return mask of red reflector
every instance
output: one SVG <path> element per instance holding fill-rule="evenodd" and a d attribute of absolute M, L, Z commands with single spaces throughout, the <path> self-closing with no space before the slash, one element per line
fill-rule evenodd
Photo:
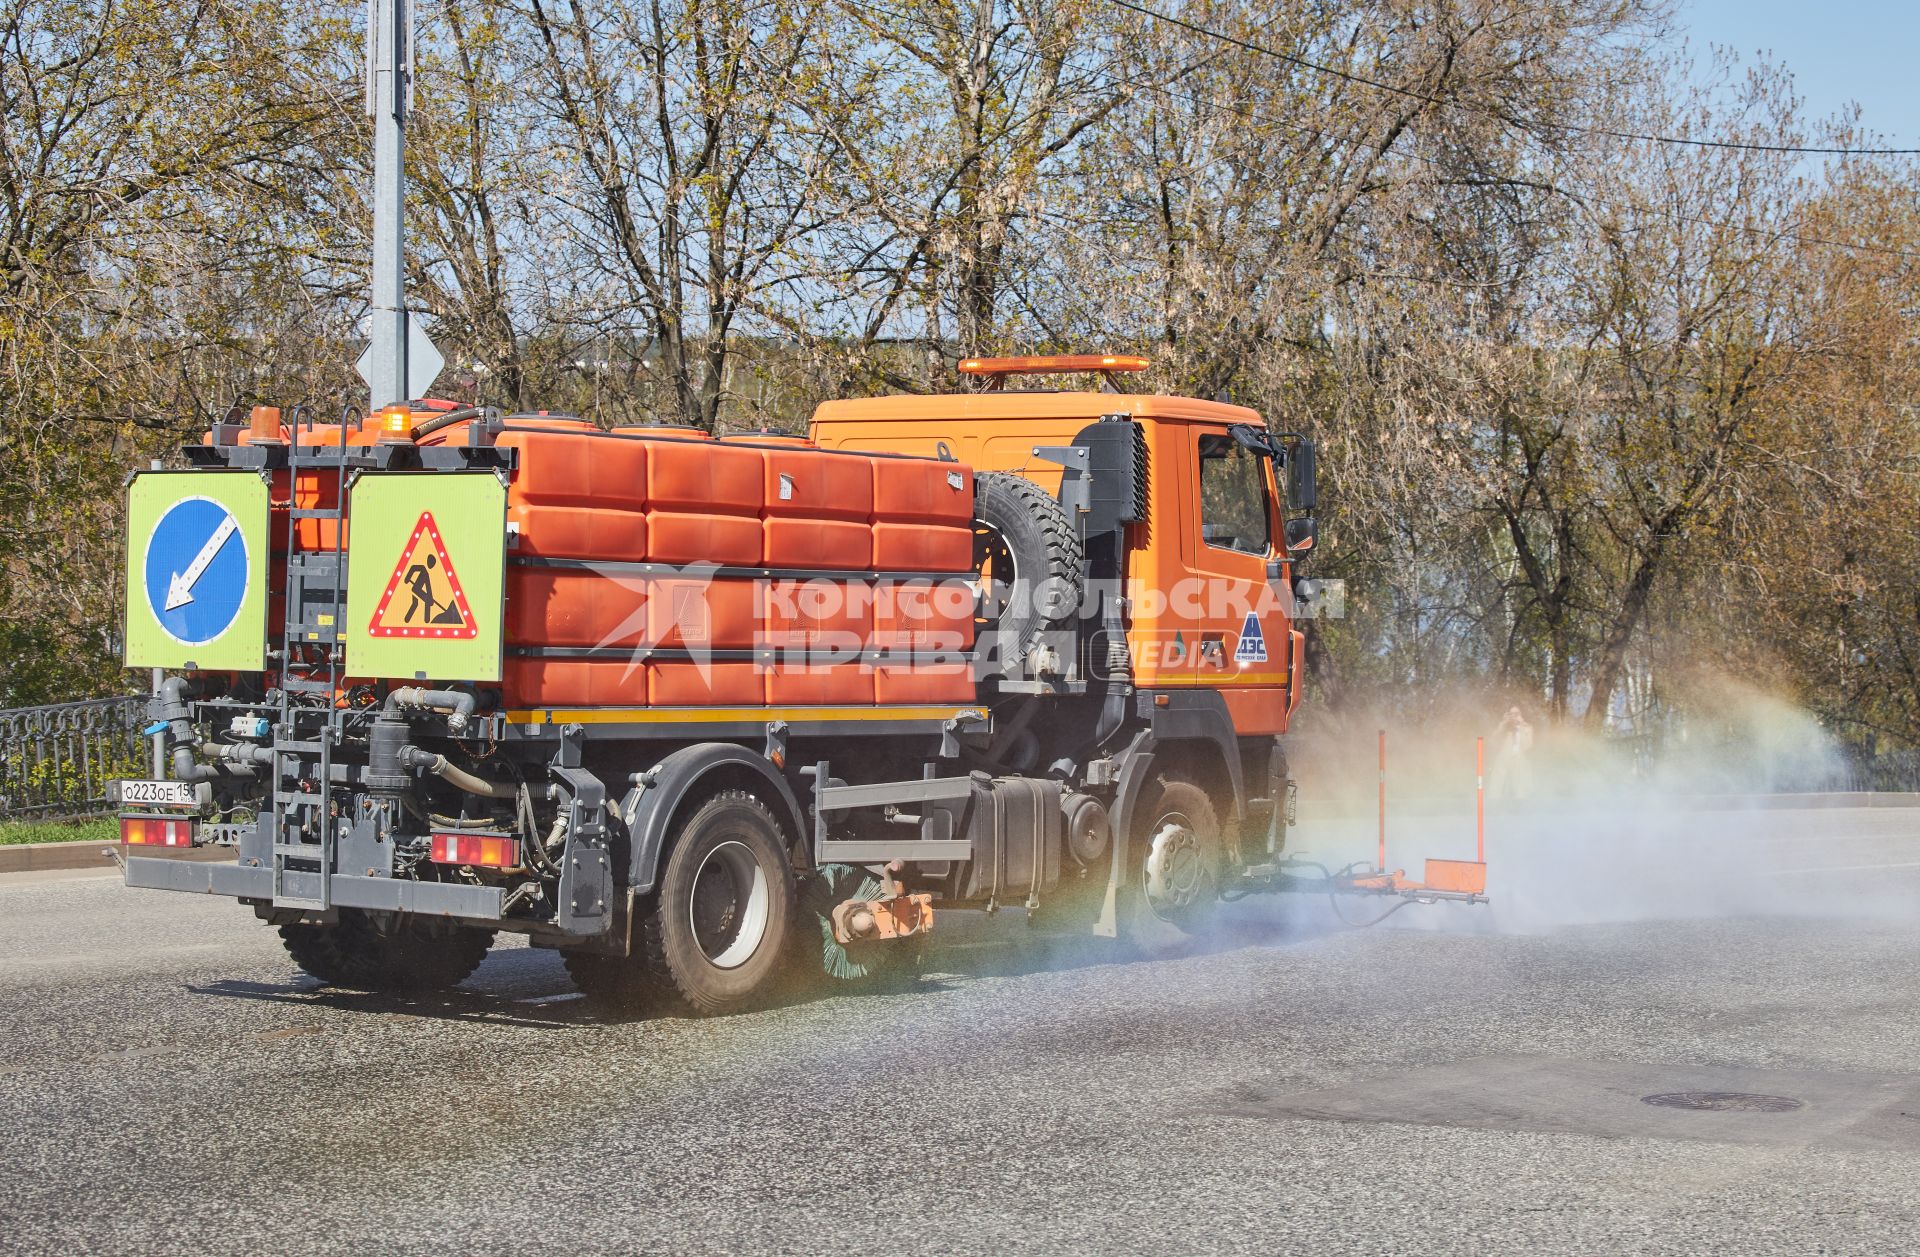
<path fill-rule="evenodd" d="M 121 840 L 128 845 L 151 845 L 175 847 L 191 847 L 197 845 L 195 822 L 191 819 L 149 816 L 123 816 L 120 820 Z"/>
<path fill-rule="evenodd" d="M 431 836 L 431 858 L 434 862 L 453 865 L 511 868 L 520 865 L 519 841 L 513 836 L 463 833 L 436 833 Z"/>

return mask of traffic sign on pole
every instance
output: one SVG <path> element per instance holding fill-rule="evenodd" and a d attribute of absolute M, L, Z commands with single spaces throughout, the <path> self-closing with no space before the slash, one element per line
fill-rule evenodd
<path fill-rule="evenodd" d="M 443 356 L 430 339 L 417 315 L 409 313 L 407 317 L 407 353 L 405 397 L 392 397 L 373 403 L 377 406 L 425 397 L 445 365 Z M 372 390 L 382 389 L 376 372 L 378 337 L 368 345 L 356 362 L 356 369 Z"/>

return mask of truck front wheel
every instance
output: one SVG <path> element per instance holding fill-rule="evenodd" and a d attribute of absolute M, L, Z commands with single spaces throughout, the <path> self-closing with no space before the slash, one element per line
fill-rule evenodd
<path fill-rule="evenodd" d="M 781 968 L 789 927 L 795 915 L 795 885 L 781 828 L 765 804 L 747 792 L 720 791 L 694 810 L 678 828 L 653 902 L 640 923 L 636 957 L 654 988 L 669 1002 L 694 1015 L 719 1015 L 746 1009 L 775 983 Z"/>
<path fill-rule="evenodd" d="M 1168 925 L 1186 935 L 1204 930 L 1217 903 L 1224 837 L 1211 798 L 1202 786 L 1169 773 L 1155 779 L 1143 798 L 1133 837 L 1134 881 L 1128 935 L 1141 944 L 1169 941 Z"/>
<path fill-rule="evenodd" d="M 471 974 L 484 960 L 496 932 L 435 918 L 405 916 L 377 921 L 365 912 L 341 908 L 334 923 L 298 923 L 279 927 L 283 944 L 300 969 L 332 986 L 370 991 L 437 990 L 454 986 Z"/>

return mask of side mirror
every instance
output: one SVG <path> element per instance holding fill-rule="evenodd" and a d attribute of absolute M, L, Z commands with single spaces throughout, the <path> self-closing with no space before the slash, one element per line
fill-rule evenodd
<path fill-rule="evenodd" d="M 1317 521 L 1309 516 L 1290 518 L 1285 525 L 1285 542 L 1288 553 L 1297 559 L 1311 552 L 1317 539 Z"/>
<path fill-rule="evenodd" d="M 1286 447 L 1286 456 L 1288 509 L 1311 513 L 1316 504 L 1316 457 L 1314 443 L 1305 437 L 1294 437 Z"/>

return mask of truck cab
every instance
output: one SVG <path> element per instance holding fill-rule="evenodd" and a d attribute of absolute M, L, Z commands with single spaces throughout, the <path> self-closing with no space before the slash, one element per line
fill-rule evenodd
<path fill-rule="evenodd" d="M 1098 391 L 1012 390 L 1008 379 L 1094 370 L 1102 374 L 1137 369 L 1138 358 L 1065 357 L 969 360 L 962 369 L 994 386 L 978 392 L 826 401 L 815 410 L 809 433 L 822 448 L 896 452 L 958 459 L 978 472 L 1016 474 L 1063 501 L 1072 500 L 1075 479 L 1092 479 L 1094 469 L 1052 451 L 1072 451 L 1079 436 L 1101 422 L 1131 424 L 1140 432 L 1144 509 L 1123 522 L 1126 635 L 1135 683 L 1194 701 L 1216 695 L 1237 737 L 1282 736 L 1299 701 L 1303 640 L 1291 615 L 1293 574 L 1312 544 L 1288 546 L 1287 458 L 1289 443 L 1299 464 L 1311 459 L 1298 442 L 1272 437 L 1260 415 L 1249 408 L 1176 396 Z M 1297 510 L 1312 510 L 1310 492 L 1304 482 L 1294 487 Z M 1091 506 L 1075 505 L 1075 523 L 1083 527 Z M 1295 522 L 1296 540 L 1309 535 Z"/>

